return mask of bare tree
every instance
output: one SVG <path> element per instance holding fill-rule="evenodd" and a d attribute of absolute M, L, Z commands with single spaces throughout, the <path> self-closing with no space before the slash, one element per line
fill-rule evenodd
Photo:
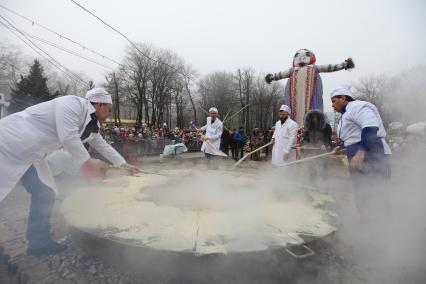
<path fill-rule="evenodd" d="M 266 84 L 263 74 L 259 74 L 254 81 L 252 101 L 252 108 L 251 117 L 252 125 L 259 127 L 264 130 L 269 129 L 275 122 L 278 118 L 277 111 L 283 100 L 283 93 L 282 89 L 278 83 Z"/>
<path fill-rule="evenodd" d="M 277 111 L 283 100 L 283 91 L 278 83 L 269 85 L 265 83 L 264 76 L 261 74 L 255 75 L 255 71 L 249 67 L 243 70 L 237 70 L 236 75 L 225 72 L 216 72 L 205 76 L 201 79 L 201 83 L 207 88 L 199 88 L 200 100 L 200 105 L 207 110 L 210 106 L 214 106 L 218 107 L 220 113 L 224 114 L 229 113 L 230 117 L 249 104 L 249 109 L 242 114 L 233 118 L 232 120 L 227 122 L 228 126 L 236 127 L 244 125 L 249 132 L 251 126 L 257 126 L 264 130 L 269 129 L 275 122 L 278 118 Z"/>
<path fill-rule="evenodd" d="M 185 81 L 182 75 L 185 69 L 185 61 L 171 50 L 154 48 L 151 44 L 138 43 L 138 48 L 142 53 L 129 46 L 126 51 L 126 55 L 120 70 L 120 72 L 126 91 L 136 107 L 136 123 L 141 124 L 145 122 L 149 125 L 158 125 L 168 121 L 169 125 L 175 117 L 173 110 L 176 106 L 177 101 L 184 102 L 174 96 L 180 97 L 185 87 Z"/>
<path fill-rule="evenodd" d="M 127 94 L 128 94 L 136 107 L 136 124 L 142 125 L 143 117 L 145 115 L 145 122 L 150 123 L 148 99 L 148 93 L 150 86 L 150 73 L 153 63 L 147 56 L 151 57 L 153 47 L 148 44 L 137 43 L 138 47 L 146 56 L 142 55 L 132 47 L 129 46 L 126 51 L 126 55 L 122 65 L 120 68 L 120 73 L 122 74 Z"/>
<path fill-rule="evenodd" d="M 151 117 L 153 125 L 159 124 L 165 121 L 164 116 L 166 108 L 171 99 L 171 93 L 175 92 L 174 88 L 178 88 L 179 92 L 181 92 L 184 82 L 180 79 L 184 69 L 184 61 L 170 50 L 157 50 L 155 53 L 155 57 L 156 61 L 151 71 L 150 78 L 152 88 L 150 93 L 151 103 Z"/>
<path fill-rule="evenodd" d="M 426 120 L 424 112 L 426 108 L 426 98 L 424 89 L 424 85 L 426 81 L 426 65 L 417 65 L 403 72 L 391 80 L 391 86 L 389 87 L 389 91 L 386 95 L 386 100 L 388 100 L 392 108 L 392 114 L 390 118 L 393 121 L 399 121 L 405 123 L 406 125 L 417 122 Z"/>
<path fill-rule="evenodd" d="M 392 114 L 392 104 L 388 95 L 392 90 L 395 86 L 396 80 L 389 77 L 385 75 L 370 75 L 372 76 L 361 78 L 355 85 L 355 93 L 358 99 L 370 102 L 376 106 L 382 118 L 384 125 L 388 125 L 392 120 L 391 116 Z"/>
<path fill-rule="evenodd" d="M 251 128 L 250 113 L 250 99 L 253 87 L 254 71 L 252 68 L 244 68 L 242 71 L 238 68 L 236 78 L 237 80 L 239 97 L 242 110 L 242 126 L 243 124 L 248 132 Z"/>
<path fill-rule="evenodd" d="M 186 93 L 190 102 L 192 109 L 194 119 L 192 120 L 194 121 L 196 125 L 198 125 L 197 112 L 197 108 L 195 104 L 195 99 L 191 89 L 191 82 L 188 77 L 196 77 L 196 71 L 189 65 L 188 64 L 185 68 L 185 71 L 184 71 L 187 76 L 184 77 L 184 82 Z"/>
<path fill-rule="evenodd" d="M 16 46 L 7 42 L 8 41 L 2 41 L 0 44 L 0 80 L 16 81 L 16 76 L 22 73 L 27 71 L 25 67 L 27 66 L 26 59 L 19 48 Z"/>
<path fill-rule="evenodd" d="M 56 69 L 49 63 L 45 60 L 41 60 L 45 67 L 45 71 L 48 78 L 49 78 L 48 83 L 48 87 L 51 92 L 58 92 L 59 96 L 72 95 L 83 97 L 89 89 L 94 87 L 94 82 L 90 80 L 90 79 L 85 73 L 73 71 L 73 73 L 87 82 L 89 82 L 89 86 L 75 79 L 73 79 L 61 72 Z"/>
<path fill-rule="evenodd" d="M 184 88 L 184 84 L 177 84 L 175 88 L 174 89 L 174 99 L 176 110 L 176 125 L 181 128 L 183 128 L 185 124 L 185 112 L 186 108 L 188 105 L 188 96 L 185 95 L 183 89 Z"/>
<path fill-rule="evenodd" d="M 121 120 L 120 107 L 121 102 L 120 98 L 124 92 L 123 93 L 123 88 L 122 84 L 123 82 L 122 78 L 118 77 L 115 72 L 112 72 L 106 75 L 105 78 L 107 82 L 106 87 L 108 90 L 113 96 L 112 95 L 113 105 L 113 115 L 114 123 L 117 124 L 121 124 Z"/>
<path fill-rule="evenodd" d="M 235 105 L 239 103 L 239 99 L 236 90 L 234 78 L 233 74 L 228 72 L 216 72 L 211 74 L 205 75 L 200 81 L 200 85 L 204 86 L 197 89 L 200 96 L 199 106 L 204 110 L 203 113 L 213 106 L 217 107 L 221 116 L 231 112 Z M 233 121 L 230 121 L 229 124 L 233 124 Z"/>

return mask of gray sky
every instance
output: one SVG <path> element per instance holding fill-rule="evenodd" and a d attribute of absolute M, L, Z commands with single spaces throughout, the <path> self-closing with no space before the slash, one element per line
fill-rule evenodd
<path fill-rule="evenodd" d="M 318 64 L 340 63 L 350 55 L 356 64 L 355 70 L 323 74 L 325 110 L 330 110 L 327 95 L 337 85 L 355 81 L 361 77 L 381 73 L 396 74 L 417 64 L 426 64 L 426 57 L 422 56 L 426 49 L 425 24 L 426 1 L 419 0 L 381 1 L 354 0 L 290 1 L 217 0 L 213 1 L 193 0 L 132 1 L 78 0 L 84 6 L 124 33 L 134 41 L 147 41 L 158 47 L 172 49 L 196 68 L 201 75 L 216 71 L 234 71 L 238 68 L 249 66 L 260 72 L 277 72 L 291 67 L 292 58 L 297 49 L 308 48 L 316 54 Z M 0 0 L 1 4 L 87 46 L 120 62 L 127 42 L 118 35 L 68 0 Z M 53 56 L 70 69 L 84 72 L 98 83 L 102 81 L 106 69 L 47 46 L 40 44 Z M 23 20 L 0 8 L 0 13 L 11 19 L 25 31 L 79 52 L 113 67 L 115 66 Z M 8 31 L 0 26 L 0 39 L 22 44 Z M 24 53 L 35 54 L 29 48 L 23 46 Z"/>

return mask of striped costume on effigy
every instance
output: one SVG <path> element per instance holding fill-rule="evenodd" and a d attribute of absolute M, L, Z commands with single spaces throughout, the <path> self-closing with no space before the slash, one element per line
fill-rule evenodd
<path fill-rule="evenodd" d="M 286 78 L 289 79 L 286 84 L 284 99 L 284 103 L 290 106 L 291 110 L 291 118 L 296 121 L 299 125 L 303 125 L 304 117 L 309 110 L 317 109 L 323 111 L 323 90 L 321 77 L 318 73 L 325 72 L 332 72 L 354 68 L 354 64 L 351 58 L 349 58 L 340 64 L 316 65 L 315 66 L 316 58 L 314 53 L 306 49 L 297 50 L 293 60 L 293 67 L 287 70 L 273 74 L 268 74 L 265 79 L 268 83 Z"/>

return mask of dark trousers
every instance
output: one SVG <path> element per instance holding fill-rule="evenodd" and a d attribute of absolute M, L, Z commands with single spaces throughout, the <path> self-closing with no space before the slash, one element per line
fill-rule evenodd
<path fill-rule="evenodd" d="M 23 185 L 29 194 L 31 194 L 31 202 L 28 220 L 27 231 L 28 248 L 39 248 L 48 244 L 50 240 L 50 230 L 51 226 L 49 221 L 54 204 L 55 194 L 53 190 L 42 182 L 41 181 L 33 164 L 26 172 L 21 179 Z"/>
<path fill-rule="evenodd" d="M 233 159 L 235 159 L 236 154 L 235 154 L 237 150 L 237 147 L 236 146 L 231 144 L 231 149 L 230 147 L 231 151 L 231 154 Z"/>
<path fill-rule="evenodd" d="M 204 153 L 206 158 L 207 158 L 207 163 L 208 169 L 217 170 L 218 168 L 218 164 L 217 157 L 214 155 L 208 153 Z"/>
<path fill-rule="evenodd" d="M 270 146 L 267 146 L 265 149 L 265 158 L 267 158 L 269 156 L 271 148 L 270 150 Z M 264 143 L 268 143 L 270 142 L 266 142 Z"/>
<path fill-rule="evenodd" d="M 233 153 L 233 157 L 236 161 L 242 158 L 244 154 L 244 145 L 241 145 L 237 144 L 234 149 Z"/>
<path fill-rule="evenodd" d="M 229 143 L 222 143 L 220 147 L 220 150 L 225 153 L 225 154 L 229 156 L 229 150 L 231 149 Z"/>
<path fill-rule="evenodd" d="M 351 174 L 354 179 L 365 179 L 366 177 L 370 178 L 387 179 L 391 176 L 391 170 L 388 159 L 384 153 L 384 148 L 381 140 L 378 138 L 376 141 L 366 153 L 365 158 L 363 162 L 363 171 L 360 173 L 353 170 L 349 168 Z M 359 143 L 347 146 L 347 156 L 349 163 L 360 148 Z"/>
<path fill-rule="evenodd" d="M 358 172 L 350 168 L 350 173 L 354 183 L 354 198 L 360 216 L 361 226 L 359 231 L 373 241 L 377 243 L 376 247 L 382 254 L 386 249 L 386 245 L 382 237 L 388 235 L 388 226 L 391 220 L 391 213 L 387 190 L 387 180 L 390 176 L 390 166 L 386 156 L 383 150 L 383 146 L 381 141 L 377 141 L 377 146 L 366 152 L 362 172 Z M 351 161 L 359 148 L 359 145 L 352 145 L 347 148 L 348 161 Z"/>
<path fill-rule="evenodd" d="M 244 155 L 244 144 L 242 145 L 240 145 L 239 148 L 240 155 L 239 159 L 241 159 Z"/>

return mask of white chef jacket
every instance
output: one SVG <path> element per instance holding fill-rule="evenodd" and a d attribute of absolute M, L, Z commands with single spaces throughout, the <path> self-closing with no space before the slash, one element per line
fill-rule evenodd
<path fill-rule="evenodd" d="M 345 147 L 361 142 L 361 137 L 362 129 L 368 127 L 378 127 L 377 137 L 381 138 L 384 148 L 384 154 L 391 154 L 390 148 L 385 140 L 386 132 L 378 110 L 373 104 L 363 101 L 352 101 L 347 104 L 345 113 L 343 113 L 339 122 L 337 130 L 338 138 L 344 141 Z"/>
<path fill-rule="evenodd" d="M 281 166 L 288 162 L 296 159 L 296 150 L 294 149 L 296 145 L 298 126 L 296 122 L 289 118 L 288 117 L 284 124 L 281 124 L 281 120 L 276 122 L 275 129 L 274 133 L 272 137 L 275 141 L 272 151 L 272 164 L 276 166 Z M 284 154 L 289 154 L 288 160 L 284 161 Z"/>
<path fill-rule="evenodd" d="M 219 152 L 220 154 L 220 139 L 222 134 L 223 128 L 223 124 L 217 117 L 212 125 L 211 121 L 211 117 L 207 117 L 207 122 L 205 126 L 201 127 L 202 131 L 206 131 L 205 137 L 209 140 L 203 142 L 201 149 L 202 152 L 214 155 L 218 155 Z"/>
<path fill-rule="evenodd" d="M 88 100 L 75 96 L 63 96 L 28 108 L 22 111 L 8 116 L 0 120 L 0 202 L 10 192 L 30 166 L 34 164 L 41 181 L 56 191 L 56 186 L 50 169 L 45 158 L 50 152 L 62 148 L 70 153 L 75 160 L 81 164 L 90 158 L 89 154 L 82 143 L 87 142 L 109 161 L 118 166 L 126 163 L 123 157 L 108 144 L 99 133 L 92 133 L 83 142 L 80 138 L 86 126 L 91 120 L 90 114 L 95 112 L 95 109 Z"/>

